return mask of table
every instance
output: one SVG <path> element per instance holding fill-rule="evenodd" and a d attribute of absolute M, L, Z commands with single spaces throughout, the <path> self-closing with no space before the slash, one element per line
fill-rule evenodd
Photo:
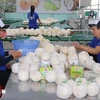
<path fill-rule="evenodd" d="M 61 99 L 57 97 L 56 92 L 56 87 L 57 87 L 55 83 L 46 83 L 46 84 L 42 82 L 34 82 L 30 80 L 26 81 L 27 82 L 22 82 L 18 80 L 17 76 L 16 78 L 17 74 L 14 74 L 12 73 L 7 84 L 6 89 L 6 94 L 4 94 L 1 100 L 99 100 L 97 96 L 93 97 L 87 96 L 81 99 L 78 99 L 72 95 L 71 94 L 70 98 L 66 99 Z"/>

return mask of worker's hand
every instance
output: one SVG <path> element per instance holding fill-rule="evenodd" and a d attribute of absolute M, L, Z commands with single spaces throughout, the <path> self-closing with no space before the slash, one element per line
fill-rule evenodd
<path fill-rule="evenodd" d="M 10 49 L 9 54 L 11 54 L 17 51 L 18 50 L 11 50 Z"/>
<path fill-rule="evenodd" d="M 22 56 L 22 53 L 19 51 L 13 50 L 15 51 L 11 51 L 9 52 L 14 58 L 18 58 Z"/>
<path fill-rule="evenodd" d="M 73 43 L 74 47 L 77 49 L 81 49 L 82 47 L 82 45 L 78 43 Z"/>

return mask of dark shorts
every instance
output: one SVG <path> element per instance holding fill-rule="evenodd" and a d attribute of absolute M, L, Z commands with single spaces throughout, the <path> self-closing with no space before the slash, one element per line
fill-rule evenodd
<path fill-rule="evenodd" d="M 8 80 L 11 73 L 11 69 L 7 69 L 6 71 L 0 71 L 0 85 L 2 85 L 6 86 Z"/>

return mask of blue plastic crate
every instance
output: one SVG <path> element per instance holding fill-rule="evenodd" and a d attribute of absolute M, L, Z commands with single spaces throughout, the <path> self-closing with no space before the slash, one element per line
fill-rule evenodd
<path fill-rule="evenodd" d="M 27 53 L 31 52 L 35 52 L 33 51 L 39 46 L 40 42 L 39 40 L 35 40 L 27 39 L 23 39 L 19 40 L 16 40 L 12 41 L 15 51 L 16 50 L 22 49 L 23 50 L 22 54 L 24 57 Z"/>

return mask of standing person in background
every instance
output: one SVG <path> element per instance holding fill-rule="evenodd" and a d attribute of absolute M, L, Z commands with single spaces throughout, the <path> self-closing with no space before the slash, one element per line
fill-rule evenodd
<path fill-rule="evenodd" d="M 35 7 L 33 6 L 30 7 L 30 12 L 28 14 L 29 23 L 28 24 L 29 29 L 33 28 L 36 29 L 38 28 L 37 20 L 38 20 L 40 24 L 41 22 L 38 15 L 35 11 Z"/>

